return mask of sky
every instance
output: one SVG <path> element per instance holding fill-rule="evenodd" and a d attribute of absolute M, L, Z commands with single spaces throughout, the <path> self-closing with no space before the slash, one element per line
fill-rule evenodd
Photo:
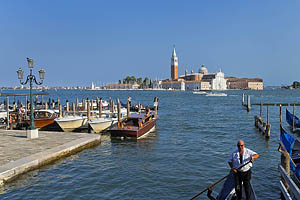
<path fill-rule="evenodd" d="M 289 85 L 296 81 L 300 81 L 300 1 L 294 0 L 283 1 L 279 0 L 190 0 L 186 1 L 168 0 L 128 0 L 112 1 L 92 0 L 0 0 L 0 86 L 15 86 L 19 85 L 16 71 L 21 67 L 24 72 L 24 76 L 28 74 L 26 57 L 34 58 L 34 74 L 38 75 L 38 71 L 41 67 L 46 71 L 44 85 L 51 86 L 90 86 L 92 81 L 97 85 L 103 85 L 117 82 L 128 76 L 147 77 L 153 80 L 158 80 L 170 78 L 171 74 L 170 64 L 173 47 L 175 45 L 179 63 L 178 69 L 179 75 L 183 75 L 185 70 L 197 72 L 203 63 L 211 74 L 220 70 L 224 72 L 226 77 L 233 76 L 243 78 L 262 78 L 265 86 L 276 86 Z"/>

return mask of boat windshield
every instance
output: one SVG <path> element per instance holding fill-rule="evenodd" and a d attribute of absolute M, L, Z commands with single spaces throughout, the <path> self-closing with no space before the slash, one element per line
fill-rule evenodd
<path fill-rule="evenodd" d="M 134 126 L 138 126 L 138 118 L 128 118 L 124 120 L 123 123 L 125 123 L 125 125 Z"/>

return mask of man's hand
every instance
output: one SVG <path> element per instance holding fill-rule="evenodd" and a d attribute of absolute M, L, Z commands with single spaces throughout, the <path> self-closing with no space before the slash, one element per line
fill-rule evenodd
<path fill-rule="evenodd" d="M 233 173 L 237 173 L 237 170 L 233 168 L 232 167 L 232 171 Z"/>

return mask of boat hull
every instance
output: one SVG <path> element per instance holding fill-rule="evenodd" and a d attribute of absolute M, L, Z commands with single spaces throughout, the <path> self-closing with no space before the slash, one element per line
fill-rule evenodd
<path fill-rule="evenodd" d="M 104 130 L 108 129 L 109 127 L 115 123 L 117 122 L 113 120 L 107 120 L 105 121 L 101 120 L 103 121 L 97 120 L 92 120 L 88 122 L 90 126 L 93 130 L 95 133 L 99 133 Z"/>
<path fill-rule="evenodd" d="M 75 118 L 73 119 L 69 119 L 65 120 L 61 119 L 55 120 L 56 122 L 64 132 L 71 132 L 83 126 L 84 126 L 85 122 L 86 121 L 82 118 Z"/>
<path fill-rule="evenodd" d="M 36 119 L 35 118 L 34 123 L 37 129 L 38 127 L 39 129 L 50 125 L 54 123 L 54 118 L 48 118 L 46 119 Z M 30 125 L 30 120 L 25 120 L 28 125 Z"/>
<path fill-rule="evenodd" d="M 144 126 L 140 128 L 139 127 L 135 127 L 117 128 L 117 127 L 113 129 L 110 130 L 111 136 L 112 137 L 123 137 L 134 138 L 139 139 L 144 137 L 149 133 L 154 130 L 156 125 L 156 120 L 158 119 L 152 119 L 149 123 Z"/>

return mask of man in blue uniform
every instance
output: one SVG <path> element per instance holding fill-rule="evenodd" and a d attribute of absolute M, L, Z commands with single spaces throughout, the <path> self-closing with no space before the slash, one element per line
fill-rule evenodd
<path fill-rule="evenodd" d="M 242 199 L 242 182 L 243 184 L 245 189 L 246 199 L 250 200 L 251 192 L 250 187 L 251 171 L 252 163 L 255 159 L 259 157 L 259 154 L 247 148 L 245 148 L 245 144 L 243 140 L 239 140 L 237 144 L 237 149 L 234 150 L 229 157 L 228 162 L 228 163 L 232 170 L 234 174 L 235 186 L 237 197 L 238 200 Z M 250 163 L 246 165 L 239 169 L 239 167 L 248 162 Z"/>

